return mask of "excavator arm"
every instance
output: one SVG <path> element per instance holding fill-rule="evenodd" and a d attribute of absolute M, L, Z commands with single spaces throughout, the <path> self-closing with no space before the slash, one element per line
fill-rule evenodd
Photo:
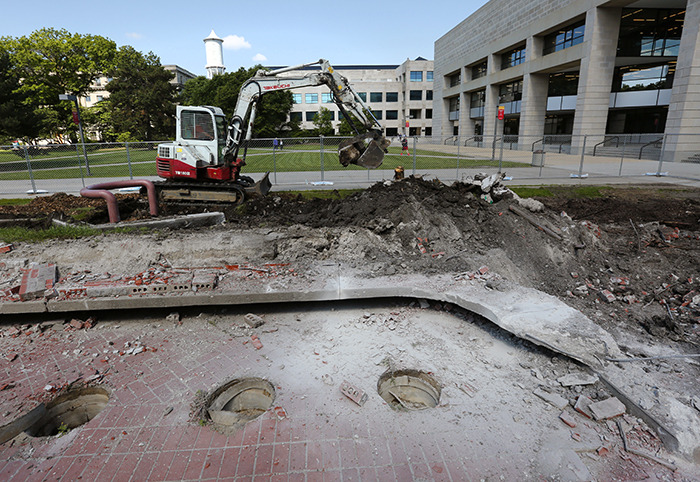
<path fill-rule="evenodd" d="M 316 62 L 269 71 L 260 70 L 242 86 L 233 115 L 229 124 L 226 142 L 223 152 L 226 165 L 236 161 L 245 133 L 245 140 L 250 140 L 252 136 L 252 128 L 255 120 L 257 104 L 265 93 L 281 90 L 288 90 L 325 84 L 333 94 L 333 100 L 357 134 L 353 139 L 341 141 L 339 148 L 339 160 L 344 167 L 353 164 L 368 168 L 376 168 L 381 165 L 390 141 L 383 136 L 383 128 L 360 97 L 352 88 L 346 78 L 336 72 L 327 60 L 321 59 Z M 320 65 L 320 72 L 313 72 L 300 77 L 282 76 L 285 72 L 296 71 L 312 65 Z M 362 123 L 365 132 L 353 124 L 351 114 Z"/>

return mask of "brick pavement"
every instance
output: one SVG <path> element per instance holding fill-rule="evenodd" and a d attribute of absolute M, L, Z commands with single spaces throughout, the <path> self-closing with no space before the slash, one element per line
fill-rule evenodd
<path fill-rule="evenodd" d="M 112 393 L 106 408 L 88 423 L 61 436 L 34 439 L 24 434 L 0 446 L 0 480 L 309 480 L 477 480 L 494 477 L 513 481 L 546 476 L 572 477 L 565 464 L 545 474 L 537 461 L 548 454 L 547 446 L 581 451 L 580 458 L 596 477 L 605 478 L 637 469 L 616 456 L 605 459 L 592 454 L 599 445 L 599 425 L 575 413 L 583 442 L 572 441 L 570 430 L 558 417 L 559 413 L 530 393 L 539 381 L 517 363 L 517 353 L 524 348 L 442 313 L 427 327 L 425 310 L 392 306 L 401 322 L 395 332 L 379 325 L 364 325 L 363 307 L 342 309 L 295 306 L 302 311 L 265 313 L 266 323 L 255 330 L 245 323 L 244 312 L 222 315 L 211 312 L 185 317 L 182 323 L 165 322 L 165 315 L 129 320 L 102 320 L 93 328 L 67 331 L 60 324 L 44 333 L 1 338 L 3 352 L 16 351 L 20 355 L 0 369 L 2 380 L 11 380 L 16 387 L 0 392 L 1 409 L 21 413 L 37 403 L 26 397 L 42 398 L 45 385 L 61 386 L 81 378 L 104 375 L 98 382 Z M 276 388 L 275 404 L 285 411 L 269 410 L 235 434 L 224 435 L 190 420 L 190 407 L 198 390 L 210 391 L 224 381 L 243 376 L 259 376 L 270 380 Z M 444 399 L 436 409 L 404 413 L 391 410 L 375 391 L 377 378 L 385 369 L 384 356 L 399 362 L 420 365 L 442 377 Z M 361 408 L 340 393 L 339 386 L 346 378 L 368 393 L 370 399 Z M 480 388 L 469 394 L 456 388 L 453 377 L 468 378 L 471 385 Z M 142 353 L 128 355 L 123 349 L 137 344 L 146 348 Z M 258 335 L 264 346 L 258 351 L 250 341 L 251 332 Z M 528 352 L 527 357 L 540 358 L 549 364 L 549 357 Z M 452 355 L 457 348 L 462 349 L 461 361 Z"/>

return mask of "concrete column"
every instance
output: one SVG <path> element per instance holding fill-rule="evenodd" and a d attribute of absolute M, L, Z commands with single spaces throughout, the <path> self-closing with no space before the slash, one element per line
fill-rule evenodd
<path fill-rule="evenodd" d="M 502 121 L 498 121 L 498 125 L 496 127 L 497 111 L 499 103 L 499 85 L 490 85 L 486 86 L 485 97 L 484 126 L 484 134 L 492 139 L 493 135 L 501 135 Z"/>
<path fill-rule="evenodd" d="M 577 96 L 576 112 L 574 121 L 572 145 L 572 152 L 576 152 L 583 142 L 583 135 L 589 135 L 586 146 L 592 146 L 603 140 L 605 134 L 613 76 L 614 72 L 621 14 L 621 8 L 601 8 L 597 7 L 589 10 L 586 15 L 585 32 L 584 42 L 586 53 L 581 61 L 579 84 Z"/>
<path fill-rule="evenodd" d="M 665 160 L 680 161 L 700 152 L 700 96 L 700 0 L 688 0 L 676 69 L 665 131 L 667 135 L 664 156 Z"/>
<path fill-rule="evenodd" d="M 523 94 L 521 106 L 519 139 L 522 146 L 530 145 L 543 135 L 545 122 L 549 79 L 549 74 L 525 74 L 523 81 Z"/>

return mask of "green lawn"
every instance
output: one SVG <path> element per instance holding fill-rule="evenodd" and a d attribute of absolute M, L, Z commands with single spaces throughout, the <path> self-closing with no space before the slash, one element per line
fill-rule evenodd
<path fill-rule="evenodd" d="M 247 164 L 243 169 L 244 173 L 257 173 L 269 171 L 284 172 L 320 171 L 322 167 L 320 144 L 316 142 L 287 146 L 283 149 L 274 151 L 270 148 L 249 148 L 247 154 Z M 60 179 L 81 177 L 81 169 L 85 176 L 85 162 L 81 149 L 78 153 L 70 148 L 64 152 L 54 153 L 53 157 L 42 155 L 32 159 L 31 163 L 34 179 Z M 129 177 L 129 167 L 127 163 L 127 153 L 124 147 L 91 150 L 87 153 L 90 169 L 90 177 Z M 490 167 L 498 167 L 498 161 L 468 159 L 426 149 L 416 149 L 415 168 L 421 170 Z M 0 151 L 0 180 L 29 180 L 26 162 L 10 151 Z M 133 177 L 156 175 L 155 161 L 156 149 L 138 149 L 130 148 L 129 155 Z M 408 156 L 400 156 L 401 148 L 391 146 L 380 169 L 391 170 L 398 166 L 403 166 L 407 171 L 413 168 L 413 152 Z M 356 166 L 345 168 L 338 162 L 337 143 L 330 145 L 324 145 L 323 162 L 323 171 L 341 171 L 347 169 L 362 169 Z M 503 162 L 502 166 L 506 168 L 523 166 L 514 162 Z"/>

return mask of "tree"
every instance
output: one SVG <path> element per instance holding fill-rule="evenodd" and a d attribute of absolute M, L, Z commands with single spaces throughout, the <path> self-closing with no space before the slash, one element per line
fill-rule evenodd
<path fill-rule="evenodd" d="M 241 68 L 237 71 L 215 76 L 211 79 L 200 77 L 187 82 L 180 96 L 180 101 L 185 105 L 208 105 L 220 107 L 229 118 L 234 113 L 240 90 L 244 83 L 253 76 L 261 67 L 257 66 L 249 69 Z M 261 96 L 258 102 L 254 131 L 256 137 L 274 137 L 280 135 L 283 128 L 287 127 L 287 119 L 293 103 L 293 99 L 290 91 L 274 91 Z"/>
<path fill-rule="evenodd" d="M 151 52 L 145 56 L 130 46 L 124 46 L 119 49 L 114 68 L 108 70 L 107 74 L 114 79 L 105 86 L 110 96 L 103 101 L 106 105 L 101 118 L 105 120 L 105 110 L 110 120 L 104 124 L 111 124 L 112 134 L 117 134 L 117 140 L 121 141 L 138 140 L 142 141 L 164 139 L 173 137 L 175 126 L 174 122 L 176 87 L 169 82 L 174 75 L 162 67 L 159 58 Z"/>
<path fill-rule="evenodd" d="M 44 122 L 42 135 L 53 136 L 61 129 L 73 128 L 70 102 L 59 102 L 58 95 L 66 93 L 81 96 L 87 93 L 91 84 L 96 77 L 110 68 L 113 64 L 116 53 L 116 43 L 102 36 L 73 34 L 64 29 L 45 28 L 35 31 L 30 35 L 17 38 L 3 37 L 0 42 L 10 54 L 11 60 L 22 79 L 22 84 L 18 91 L 27 96 L 24 102 L 54 112 L 41 112 Z"/>
<path fill-rule="evenodd" d="M 34 113 L 35 107 L 28 102 L 28 95 L 20 90 L 21 85 L 20 76 L 14 67 L 8 52 L 0 48 L 0 144 L 4 144 L 7 140 L 20 138 L 32 139 L 38 136 L 41 127 L 39 116 Z"/>
<path fill-rule="evenodd" d="M 321 107 L 318 112 L 314 116 L 312 122 L 316 129 L 316 135 L 321 135 L 326 136 L 334 134 L 334 129 L 332 125 L 331 118 L 331 111 L 325 107 Z"/>

